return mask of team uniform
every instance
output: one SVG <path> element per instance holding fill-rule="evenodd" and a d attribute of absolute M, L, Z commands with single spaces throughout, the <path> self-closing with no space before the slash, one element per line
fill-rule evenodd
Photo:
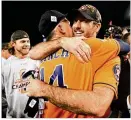
<path fill-rule="evenodd" d="M 17 59 L 18 59 L 18 58 L 12 55 L 7 59 L 7 61 L 11 61 Z"/>
<path fill-rule="evenodd" d="M 5 118 L 6 117 L 6 110 L 7 110 L 7 101 L 6 101 L 5 88 L 4 87 L 2 88 L 2 118 Z M 1 68 L 3 68 L 6 63 L 7 60 L 5 58 L 1 57 Z M 4 82 L 2 81 L 2 82 Z M 2 83 L 2 84 L 4 84 Z"/>
<path fill-rule="evenodd" d="M 29 116 L 26 114 L 24 114 L 24 112 L 27 102 L 29 98 L 27 95 L 19 93 L 21 92 L 19 91 L 23 91 L 25 86 L 29 83 L 23 84 L 18 80 L 22 79 L 22 75 L 27 71 L 30 70 L 34 70 L 38 69 L 39 66 L 38 61 L 33 60 L 29 58 L 20 59 L 14 56 L 11 56 L 7 61 L 2 71 L 2 85 L 5 89 L 6 97 L 8 105 L 6 117 L 9 118 L 26 118 Z"/>
<path fill-rule="evenodd" d="M 85 41 L 91 47 L 92 55 L 91 60 L 87 63 L 84 64 L 79 62 L 75 57 L 74 55 L 62 49 L 44 59 L 41 65 L 40 66 L 40 76 L 41 80 L 51 85 L 56 86 L 67 88 L 82 90 L 92 91 L 94 86 L 105 86 L 111 88 L 115 93 L 115 97 L 117 97 L 117 89 L 119 76 L 120 68 L 120 62 L 119 57 L 117 57 L 120 47 L 119 49 L 119 44 L 114 40 L 103 40 L 103 41 L 96 38 L 92 38 Z M 48 101 L 47 100 L 45 107 L 43 117 L 46 118 L 82 118 L 95 117 L 93 116 L 85 115 L 81 115 L 73 113 L 74 112 L 67 111 L 54 105 Z"/>

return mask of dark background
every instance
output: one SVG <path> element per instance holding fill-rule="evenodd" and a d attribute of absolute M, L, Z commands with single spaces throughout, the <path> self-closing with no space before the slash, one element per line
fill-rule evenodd
<path fill-rule="evenodd" d="M 34 45 L 43 40 L 38 30 L 38 25 L 41 15 L 47 10 L 54 9 L 59 11 L 63 13 L 67 13 L 69 11 L 73 8 L 79 8 L 81 5 L 86 4 L 90 4 L 95 6 L 100 12 L 102 16 L 102 27 L 99 34 L 98 33 L 98 37 L 103 38 L 104 34 L 104 30 L 108 27 L 109 21 L 112 20 L 113 24 L 119 26 L 125 26 L 130 25 L 130 21 L 128 17 L 128 20 L 125 16 L 127 10 L 130 5 L 130 1 L 2 1 L 2 42 L 9 42 L 11 34 L 16 30 L 20 29 L 26 31 L 29 35 L 31 40 L 31 44 Z"/>

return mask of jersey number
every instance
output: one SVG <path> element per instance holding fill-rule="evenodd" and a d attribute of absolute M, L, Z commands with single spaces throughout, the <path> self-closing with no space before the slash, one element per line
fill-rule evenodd
<path fill-rule="evenodd" d="M 57 65 L 54 69 L 54 70 L 50 77 L 49 84 L 52 85 L 54 85 L 52 84 L 56 81 L 54 80 L 58 80 L 58 86 L 60 87 L 67 88 L 66 84 L 65 86 L 64 84 L 63 71 L 63 66 L 61 65 Z M 44 69 L 43 67 L 40 71 L 41 80 L 44 81 L 45 81 L 44 78 Z"/>

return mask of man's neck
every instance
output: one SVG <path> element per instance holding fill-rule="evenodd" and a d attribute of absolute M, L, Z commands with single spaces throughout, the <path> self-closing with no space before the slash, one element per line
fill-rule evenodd
<path fill-rule="evenodd" d="M 13 55 L 20 59 L 23 59 L 27 57 L 27 55 L 24 55 L 16 53 L 16 54 Z"/>
<path fill-rule="evenodd" d="M 97 37 L 97 34 L 95 33 L 90 37 L 95 38 Z"/>

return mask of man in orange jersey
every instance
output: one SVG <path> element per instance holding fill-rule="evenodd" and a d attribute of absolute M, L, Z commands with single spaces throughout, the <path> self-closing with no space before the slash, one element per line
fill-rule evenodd
<path fill-rule="evenodd" d="M 114 40 L 100 40 L 94 37 L 84 41 L 91 46 L 92 51 L 92 55 L 91 60 L 87 63 L 81 63 L 76 59 L 74 55 L 70 53 L 63 49 L 59 50 L 53 54 L 45 58 L 43 62 L 40 67 L 41 79 L 43 81 L 38 80 L 30 81 L 30 83 L 27 87 L 26 91 L 28 96 L 43 97 L 48 99 L 48 102 L 46 102 L 43 117 L 48 118 L 59 118 L 57 117 L 66 118 L 72 118 L 77 117 L 81 118 L 92 117 L 107 117 L 109 114 L 106 112 L 110 105 L 113 99 L 117 97 L 117 89 L 119 77 L 120 66 L 120 61 L 118 57 L 116 57 L 119 52 L 119 44 Z M 46 12 L 43 15 L 40 22 L 44 27 L 43 32 L 47 39 L 47 41 L 50 36 L 50 40 L 54 40 L 65 35 L 70 37 L 72 32 L 69 24 L 65 16 L 60 13 L 56 11 L 51 10 Z M 90 25 L 90 27 L 95 24 L 93 21 L 87 21 L 84 26 L 86 25 Z M 95 26 L 94 30 L 97 31 L 99 30 L 99 27 Z M 51 33 L 47 33 L 46 28 L 50 29 Z M 77 32 L 78 35 L 81 32 Z M 99 25 L 99 20 L 98 23 Z"/>
<path fill-rule="evenodd" d="M 90 5 L 84 5 L 79 8 L 79 12 L 78 10 L 76 10 L 69 14 L 69 18 L 73 24 L 74 21 L 73 28 L 73 32 L 75 37 L 66 37 L 63 35 L 65 37 L 61 37 L 58 39 L 51 41 L 49 39 L 44 42 L 39 43 L 30 50 L 29 55 L 32 59 L 38 60 L 42 60 L 43 59 L 54 52 L 56 52 L 58 49 L 63 48 L 68 51 L 74 54 L 79 61 L 83 63 L 85 62 L 89 62 L 87 61 L 91 59 L 90 58 L 91 51 L 88 45 L 83 41 L 84 37 L 88 38 L 89 37 L 95 37 L 96 39 L 97 34 L 99 31 L 101 27 L 101 22 L 96 22 L 96 19 L 102 21 L 101 16 L 99 12 L 94 6 Z M 123 51 L 125 52 L 128 53 L 129 49 L 127 48 L 129 48 L 128 44 L 122 43 L 121 42 L 123 41 L 118 41 L 120 44 L 121 45 L 125 44 L 124 50 L 122 45 L 121 50 L 120 52 L 123 54 Z M 80 24 L 77 24 L 81 22 L 76 22 L 78 13 L 81 13 L 78 15 L 83 15 L 80 17 L 84 18 L 84 19 L 83 23 L 82 21 L 80 26 Z M 41 22 L 39 25 L 39 30 L 43 37 L 43 32 L 44 26 L 41 25 Z M 90 19 L 90 24 L 86 25 L 85 24 L 84 22 L 88 21 L 88 23 Z M 48 28 L 45 29 L 49 32 L 50 32 Z M 96 11 L 92 12 L 94 8 L 94 10 Z M 88 6 L 90 7 L 85 7 Z M 85 10 L 85 14 L 84 12 Z M 46 38 L 45 36 L 44 38 Z M 98 14 L 95 14 L 96 13 Z"/>

